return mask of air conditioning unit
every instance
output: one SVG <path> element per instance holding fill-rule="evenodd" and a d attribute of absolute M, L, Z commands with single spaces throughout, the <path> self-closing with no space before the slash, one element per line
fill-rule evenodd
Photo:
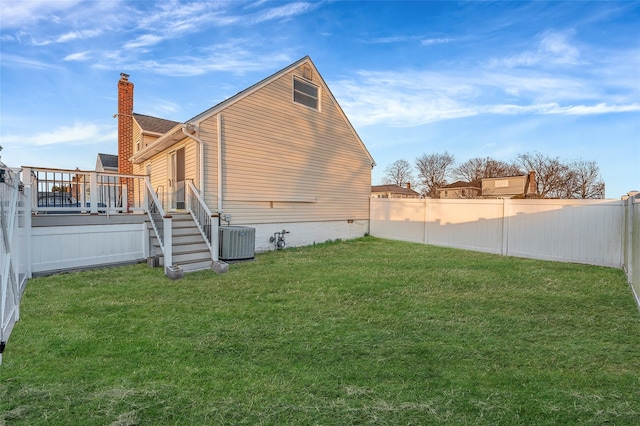
<path fill-rule="evenodd" d="M 219 258 L 222 260 L 238 260 L 251 259 L 255 257 L 255 228 L 239 226 L 223 226 L 219 228 Z"/>

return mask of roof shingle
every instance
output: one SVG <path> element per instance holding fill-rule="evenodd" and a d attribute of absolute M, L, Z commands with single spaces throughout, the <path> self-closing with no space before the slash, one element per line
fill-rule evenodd
<path fill-rule="evenodd" d="M 134 113 L 133 116 L 142 129 L 144 131 L 163 134 L 166 133 L 180 123 L 173 121 L 155 117 Z"/>

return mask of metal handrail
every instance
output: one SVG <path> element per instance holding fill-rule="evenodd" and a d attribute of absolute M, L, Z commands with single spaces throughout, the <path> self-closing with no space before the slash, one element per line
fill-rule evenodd
<path fill-rule="evenodd" d="M 147 209 L 147 213 L 150 219 L 150 221 L 160 244 L 163 254 L 166 254 L 165 246 L 164 227 L 164 219 L 166 215 L 164 210 L 155 193 L 152 188 L 148 179 L 145 179 L 146 187 Z"/>
<path fill-rule="evenodd" d="M 187 181 L 187 210 L 192 216 L 210 251 L 213 260 L 218 262 L 218 240 L 217 221 L 215 220 L 219 215 L 213 214 L 206 204 L 203 198 L 194 185 L 192 181 Z"/>
<path fill-rule="evenodd" d="M 25 178 L 29 180 L 33 189 L 31 209 L 33 213 L 90 213 L 94 214 L 105 213 L 122 213 L 143 212 L 145 208 L 143 204 L 144 185 L 142 182 L 144 175 L 122 174 L 106 172 L 56 169 L 36 167 L 23 167 Z"/>

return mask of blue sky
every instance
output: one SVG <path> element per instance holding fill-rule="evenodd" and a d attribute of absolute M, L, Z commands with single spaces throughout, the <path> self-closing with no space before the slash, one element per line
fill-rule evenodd
<path fill-rule="evenodd" d="M 0 140 L 2 161 L 11 166 L 36 166 L 94 169 L 97 152 L 117 154 L 116 90 L 120 72 L 127 72 L 135 86 L 135 112 L 183 122 L 306 55 L 310 56 L 378 164 L 372 175 L 372 184 L 380 183 L 386 166 L 399 158 L 412 162 L 422 154 L 449 151 L 459 163 L 478 156 L 511 161 L 517 154 L 538 152 L 565 160 L 579 159 L 597 162 L 606 185 L 606 197 L 617 198 L 632 189 L 640 189 L 640 2 L 407 2 L 143 1 L 2 0 L 0 7 Z"/>

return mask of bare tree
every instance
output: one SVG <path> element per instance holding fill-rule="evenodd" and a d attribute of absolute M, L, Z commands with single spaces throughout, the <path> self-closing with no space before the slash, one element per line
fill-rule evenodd
<path fill-rule="evenodd" d="M 394 184 L 402 187 L 404 184 L 412 182 L 414 180 L 412 166 L 408 161 L 403 159 L 399 159 L 388 165 L 385 169 L 383 180 L 384 184 Z"/>
<path fill-rule="evenodd" d="M 510 164 L 487 157 L 485 158 L 475 158 L 468 160 L 457 167 L 453 169 L 452 173 L 455 179 L 471 182 L 478 179 L 520 175 L 523 173 L 517 164 Z"/>
<path fill-rule="evenodd" d="M 517 161 L 524 169 L 535 171 L 537 192 L 541 197 L 556 198 L 567 198 L 570 176 L 570 168 L 557 158 L 552 158 L 540 153 L 528 153 L 517 156 Z"/>
<path fill-rule="evenodd" d="M 418 171 L 418 181 L 423 194 L 429 197 L 436 197 L 436 190 L 446 185 L 448 176 L 455 161 L 454 156 L 445 151 L 443 154 L 439 153 L 425 154 L 417 158 L 415 163 Z"/>
<path fill-rule="evenodd" d="M 567 191 L 567 198 L 598 199 L 604 198 L 605 192 L 605 185 L 600 176 L 599 167 L 595 161 L 576 160 L 569 164 L 568 182 Z"/>

